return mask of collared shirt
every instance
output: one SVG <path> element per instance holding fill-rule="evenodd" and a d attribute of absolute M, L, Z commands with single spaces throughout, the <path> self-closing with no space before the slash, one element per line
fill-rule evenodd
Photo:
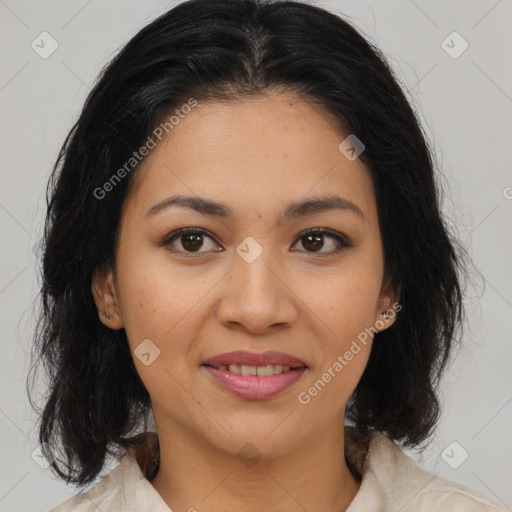
<path fill-rule="evenodd" d="M 505 507 L 464 486 L 437 476 L 420 468 L 415 461 L 404 453 L 399 446 L 382 434 L 375 432 L 370 435 L 359 434 L 353 427 L 345 427 L 345 457 L 350 470 L 361 479 L 361 487 L 346 512 L 508 512 Z M 120 463 L 93 487 L 82 493 L 77 494 L 49 512 L 96 512 L 100 510 L 107 512 L 173 512 L 145 476 L 134 453 L 128 452 L 120 458 Z"/>

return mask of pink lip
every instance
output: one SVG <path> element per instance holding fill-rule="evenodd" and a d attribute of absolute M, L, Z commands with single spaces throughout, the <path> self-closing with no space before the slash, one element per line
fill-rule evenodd
<path fill-rule="evenodd" d="M 224 353 L 204 361 L 202 364 L 217 367 L 224 365 L 228 366 L 232 364 L 254 366 L 281 365 L 289 366 L 292 368 L 298 368 L 307 366 L 304 362 L 293 356 L 280 352 L 272 351 L 268 351 L 261 353 L 253 353 L 245 351 L 233 351 L 235 352 Z"/>
<path fill-rule="evenodd" d="M 234 374 L 226 370 L 220 370 L 211 366 L 202 365 L 205 369 L 215 380 L 219 384 L 227 390 L 239 397 L 253 400 L 269 398 L 274 396 L 289 388 L 298 381 L 307 368 L 304 366 L 276 375 L 263 377 L 257 376 L 246 376 Z M 259 363 L 258 366 L 264 366 Z"/>

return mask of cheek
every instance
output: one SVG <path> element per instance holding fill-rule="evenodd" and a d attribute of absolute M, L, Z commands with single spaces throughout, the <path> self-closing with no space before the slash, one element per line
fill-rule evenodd
<path fill-rule="evenodd" d="M 149 338 L 162 349 L 164 340 L 173 336 L 173 332 L 190 319 L 189 315 L 193 316 L 194 305 L 200 300 L 201 287 L 187 279 L 183 274 L 165 265 L 157 258 L 151 258 L 143 254 L 138 258 L 120 258 L 117 271 L 122 316 L 125 330 L 132 349 L 144 339 Z"/>
<path fill-rule="evenodd" d="M 336 410 L 335 404 L 346 403 L 363 374 L 370 354 L 372 343 L 372 331 L 378 315 L 377 308 L 382 275 L 380 262 L 367 253 L 357 255 L 330 275 L 328 280 L 322 280 L 322 284 L 305 281 L 303 290 L 306 303 L 314 314 L 309 316 L 313 322 L 318 353 L 316 360 L 318 364 L 312 371 L 308 384 L 313 387 L 304 390 L 311 399 L 311 403 L 328 405 L 327 410 Z"/>
<path fill-rule="evenodd" d="M 319 288 L 315 294 L 310 294 L 308 300 L 314 311 L 314 337 L 317 341 L 317 364 L 311 368 L 311 373 L 308 379 L 298 392 L 297 401 L 307 408 L 311 407 L 308 414 L 314 417 L 327 419 L 335 416 L 348 401 L 359 381 L 366 367 L 372 347 L 372 332 L 370 328 L 374 326 L 375 320 L 374 312 L 380 284 L 375 278 L 363 283 L 357 272 L 353 272 L 348 278 L 339 277 L 337 281 L 333 280 L 328 288 L 323 289 Z"/>
<path fill-rule="evenodd" d="M 304 298 L 304 302 L 314 314 L 316 324 L 322 331 L 321 339 L 326 339 L 326 346 L 330 349 L 342 349 L 346 343 L 355 337 L 366 328 L 375 325 L 382 276 L 379 265 L 372 262 L 365 264 L 362 258 L 356 258 L 350 263 L 332 271 L 328 276 L 323 277 L 320 282 L 308 279 L 303 281 L 303 286 L 301 294 Z"/>
<path fill-rule="evenodd" d="M 119 292 L 122 299 L 122 315 L 125 329 L 132 353 L 145 340 L 149 339 L 159 350 L 158 359 L 155 360 L 155 366 L 161 366 L 179 374 L 187 372 L 188 367 L 195 364 L 192 359 L 197 356 L 194 350 L 194 340 L 198 340 L 212 307 L 208 300 L 215 284 L 222 277 L 222 273 L 201 271 L 199 267 L 170 265 L 163 250 L 149 255 L 142 250 L 140 255 L 129 260 L 127 258 L 118 265 Z M 142 377 L 151 366 L 143 366 L 135 356 L 134 360 Z M 146 377 L 151 378 L 153 371 Z"/>
<path fill-rule="evenodd" d="M 199 283 L 192 283 L 189 278 L 168 273 L 164 275 L 155 272 L 155 266 L 147 265 L 128 272 L 124 275 L 123 300 L 123 316 L 124 326 L 135 365 L 139 375 L 149 393 L 156 402 L 165 402 L 170 396 L 179 403 L 187 404 L 187 395 L 182 393 L 182 387 L 190 370 L 191 360 L 188 356 L 194 340 L 198 339 L 201 327 L 205 320 L 202 315 L 201 298 L 206 292 Z"/>
<path fill-rule="evenodd" d="M 335 387 L 338 391 L 345 390 L 352 392 L 364 370 L 371 350 L 372 340 L 370 327 L 374 325 L 374 317 L 372 313 L 375 300 L 374 296 L 363 294 L 363 290 L 355 287 L 340 290 L 340 296 L 335 300 L 330 299 L 326 304 L 326 310 L 321 311 L 319 315 L 320 319 L 316 324 L 318 328 L 317 337 L 321 342 L 318 347 L 322 354 L 318 361 L 322 363 L 314 370 L 314 378 L 321 378 L 325 382 L 334 382 L 328 385 L 333 391 Z M 325 372 L 330 373 L 322 376 Z M 345 294 L 343 292 L 354 292 Z"/>

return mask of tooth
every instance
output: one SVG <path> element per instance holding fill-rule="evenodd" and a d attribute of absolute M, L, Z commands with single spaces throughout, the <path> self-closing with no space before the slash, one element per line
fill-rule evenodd
<path fill-rule="evenodd" d="M 270 376 L 274 374 L 274 367 L 273 365 L 269 365 L 267 366 L 261 366 L 257 367 L 257 375 L 260 376 Z"/>
<path fill-rule="evenodd" d="M 283 371 L 283 365 L 274 365 L 273 370 L 274 368 L 273 374 L 281 374 Z"/>
<path fill-rule="evenodd" d="M 230 366 L 229 364 L 228 370 L 232 373 L 236 374 L 240 374 L 240 366 L 235 364 L 231 364 Z"/>
<path fill-rule="evenodd" d="M 257 375 L 257 367 L 253 366 L 245 365 L 241 365 L 240 370 L 241 375 L 247 376 L 252 375 Z"/>
<path fill-rule="evenodd" d="M 290 366 L 282 365 L 272 365 L 260 366 L 231 364 L 232 365 L 221 365 L 217 368 L 220 370 L 227 370 L 232 373 L 239 375 L 248 376 L 259 376 L 263 377 L 282 374 L 281 373 L 290 371 Z"/>

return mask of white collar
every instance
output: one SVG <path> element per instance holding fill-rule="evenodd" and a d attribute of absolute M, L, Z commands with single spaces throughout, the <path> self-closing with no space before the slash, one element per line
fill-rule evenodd
<path fill-rule="evenodd" d="M 444 479 L 422 469 L 393 442 L 381 433 L 376 432 L 366 435 L 360 434 L 352 427 L 345 427 L 345 454 L 347 462 L 352 471 L 362 476 L 361 487 L 346 512 L 411 512 L 419 510 L 450 510 L 450 512 L 468 511 L 477 512 L 506 511 L 506 509 L 496 505 L 483 496 L 461 485 Z M 92 488 L 77 495 L 49 512 L 92 512 L 98 509 L 113 512 L 173 512 L 142 472 L 133 453 L 128 453 L 121 458 L 119 464 L 105 476 Z"/>

